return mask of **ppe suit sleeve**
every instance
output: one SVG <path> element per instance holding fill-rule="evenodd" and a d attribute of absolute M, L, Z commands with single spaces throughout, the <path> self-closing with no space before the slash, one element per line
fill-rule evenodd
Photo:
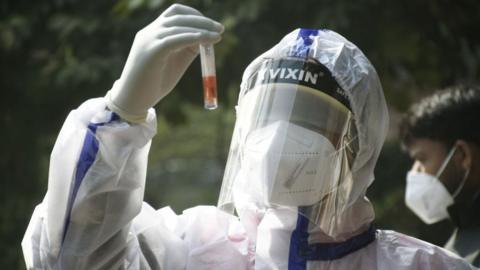
<path fill-rule="evenodd" d="M 88 100 L 69 114 L 58 137 L 51 155 L 49 173 L 48 190 L 42 204 L 36 208 L 22 243 L 23 250 L 28 269 L 116 269 L 126 266 L 126 258 L 139 255 L 132 254 L 132 250 L 139 250 L 132 220 L 139 214 L 142 208 L 148 153 L 151 139 L 156 133 L 156 121 L 153 109 L 149 110 L 146 121 L 141 124 L 132 125 L 119 119 L 117 115 L 107 110 L 104 98 Z"/>

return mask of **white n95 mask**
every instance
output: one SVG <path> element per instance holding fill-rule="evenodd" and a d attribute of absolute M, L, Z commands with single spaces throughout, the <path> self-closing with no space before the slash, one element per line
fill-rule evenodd
<path fill-rule="evenodd" d="M 258 194 L 261 200 L 268 205 L 299 206 L 313 205 L 336 187 L 338 179 L 338 171 L 336 150 L 329 140 L 318 133 L 294 124 L 284 121 L 279 121 L 265 127 L 252 131 L 247 137 L 243 154 L 243 159 L 240 177 L 244 177 L 252 189 L 251 194 Z"/>
<path fill-rule="evenodd" d="M 423 221 L 427 224 L 431 224 L 440 221 L 449 217 L 447 210 L 447 208 L 454 203 L 454 199 L 462 189 L 468 176 L 469 171 L 467 171 L 459 185 L 452 195 L 449 192 L 439 179 L 439 177 L 443 172 L 456 150 L 456 145 L 449 152 L 446 158 L 440 167 L 436 175 L 436 176 L 421 172 L 409 171 L 407 175 L 407 183 L 405 197 L 406 205 Z"/>
<path fill-rule="evenodd" d="M 432 224 L 448 217 L 447 207 L 454 203 L 453 198 L 442 183 L 434 176 L 425 173 L 409 171 L 407 175 L 407 182 L 405 198 L 406 204 L 420 219 L 427 224 Z"/>

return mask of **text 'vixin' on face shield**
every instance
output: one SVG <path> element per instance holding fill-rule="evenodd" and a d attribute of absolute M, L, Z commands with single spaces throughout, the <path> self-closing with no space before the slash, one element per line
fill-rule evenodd
<path fill-rule="evenodd" d="M 233 206 L 251 202 L 265 207 L 286 206 L 309 206 L 334 204 L 338 206 L 347 203 L 352 184 L 350 169 L 358 147 L 356 132 L 348 99 L 343 90 L 337 83 L 326 67 L 315 61 L 308 61 L 296 58 L 284 58 L 280 59 L 266 59 L 249 78 L 246 88 L 242 90 L 237 109 L 237 118 L 219 200 L 219 207 L 227 211 L 233 211 Z"/>

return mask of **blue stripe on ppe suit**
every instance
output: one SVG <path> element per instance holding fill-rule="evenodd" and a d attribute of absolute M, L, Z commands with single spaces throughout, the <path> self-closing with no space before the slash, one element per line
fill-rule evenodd
<path fill-rule="evenodd" d="M 306 269 L 307 261 L 318 261 L 333 260 L 341 258 L 366 246 L 374 241 L 376 237 L 376 231 L 373 225 L 366 231 L 343 242 L 333 243 L 319 243 L 309 245 L 308 240 L 308 227 L 309 221 L 307 217 L 307 214 L 310 209 L 307 207 L 299 207 L 298 212 L 298 216 L 296 228 L 292 233 L 289 254 L 289 270 L 302 270 Z"/>
<path fill-rule="evenodd" d="M 95 160 L 99 147 L 99 143 L 95 135 L 98 127 L 110 123 L 119 119 L 119 115 L 112 113 L 109 121 L 102 123 L 90 123 L 88 126 L 80 155 L 75 171 L 74 184 L 71 192 L 70 197 L 67 208 L 67 213 L 63 233 L 62 242 L 62 246 L 70 223 L 71 213 L 76 196 L 80 186 L 86 174 L 91 166 Z"/>

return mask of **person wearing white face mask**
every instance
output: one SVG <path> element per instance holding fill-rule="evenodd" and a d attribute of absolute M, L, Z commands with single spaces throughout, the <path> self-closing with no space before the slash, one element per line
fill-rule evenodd
<path fill-rule="evenodd" d="M 412 169 L 408 172 L 405 198 L 407 206 L 427 224 L 432 224 L 448 218 L 452 221 L 456 228 L 454 232 L 445 245 L 446 248 L 455 252 L 466 259 L 475 266 L 480 266 L 480 215 L 478 211 L 480 207 L 480 130 L 477 124 L 480 113 L 480 88 L 460 86 L 439 91 L 413 105 L 403 118 L 400 127 L 400 131 L 404 148 L 408 151 L 414 162 Z"/>
<path fill-rule="evenodd" d="M 198 52 L 198 44 L 219 42 L 223 27 L 194 9 L 181 5 L 172 5 L 156 20 L 137 34 L 122 75 L 105 97 L 87 101 L 69 115 L 56 142 L 50 163 L 49 188 L 44 200 L 35 210 L 22 243 L 27 269 L 255 269 L 259 270 L 282 269 L 474 269 L 466 261 L 444 249 L 395 232 L 375 229 L 373 207 L 365 196 L 366 189 L 374 180 L 373 171 L 384 140 L 388 124 L 388 115 L 382 88 L 374 67 L 356 46 L 335 32 L 327 30 L 297 29 L 288 34 L 275 46 L 254 60 L 244 72 L 236 111 L 237 117 L 219 199 L 218 206 L 197 206 L 177 215 L 168 208 L 156 210 L 143 201 L 146 169 L 150 142 L 155 133 L 155 114 L 152 107 L 172 90 Z"/>

